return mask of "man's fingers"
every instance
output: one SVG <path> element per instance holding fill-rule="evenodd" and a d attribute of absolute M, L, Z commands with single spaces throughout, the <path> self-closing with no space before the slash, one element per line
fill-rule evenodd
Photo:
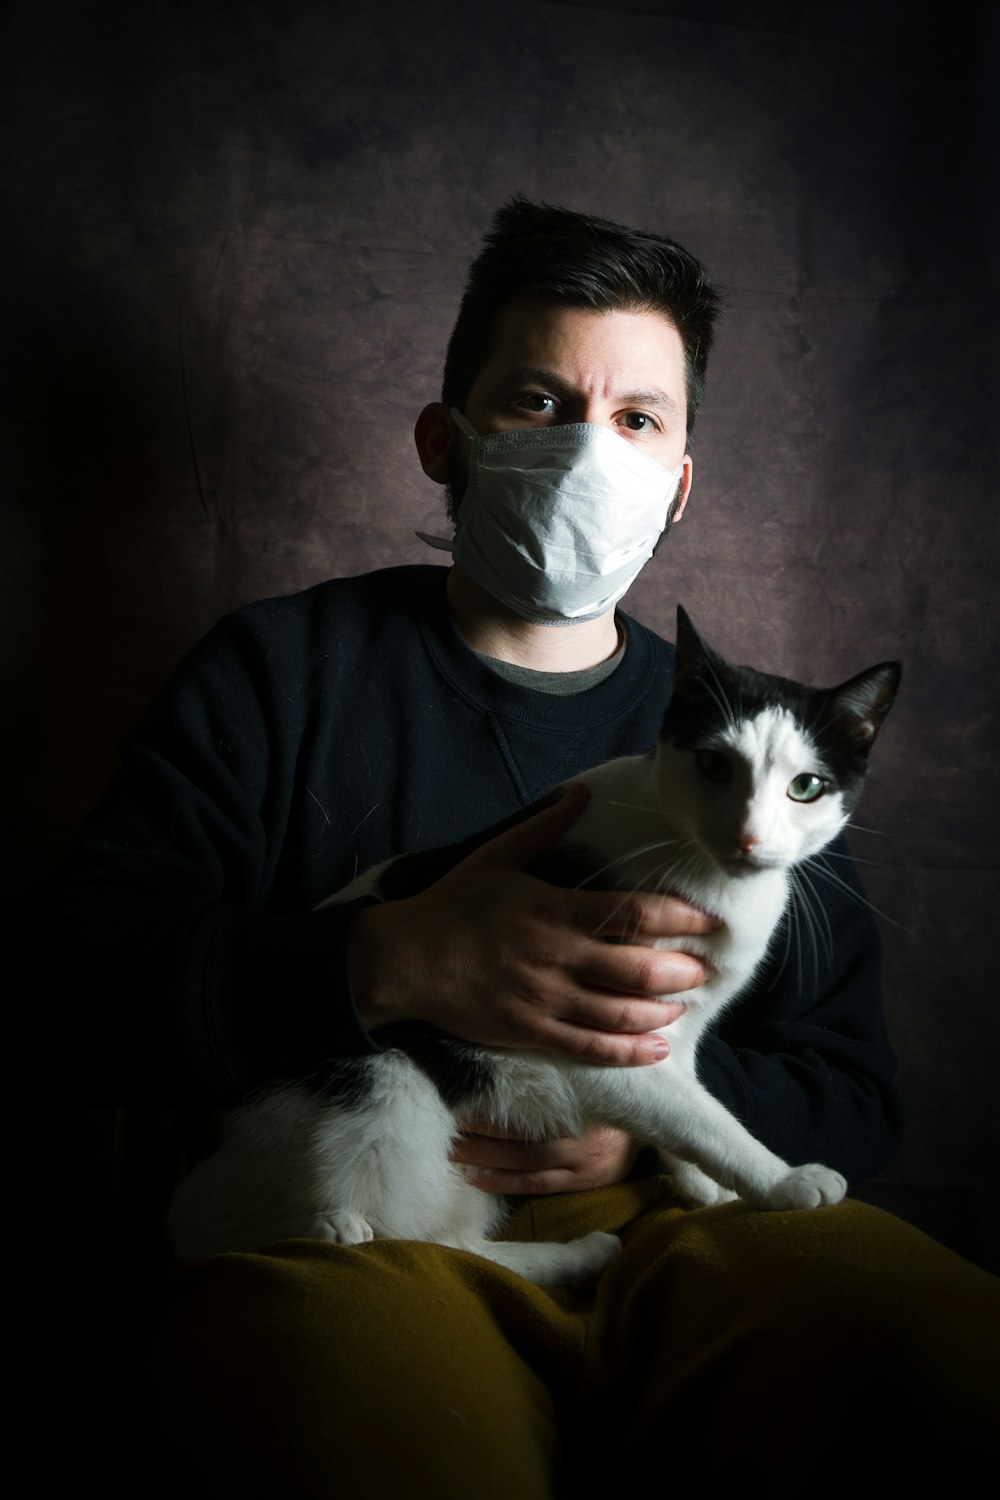
<path fill-rule="evenodd" d="M 710 934 L 723 925 L 719 919 L 701 910 L 675 895 L 637 891 L 633 892 L 597 891 L 578 890 L 573 893 L 574 901 L 573 921 L 579 929 L 601 938 L 623 938 L 633 942 L 647 939 Z"/>
<path fill-rule="evenodd" d="M 635 999 L 646 1001 L 683 994 L 703 984 L 710 975 L 709 967 L 702 959 L 678 950 L 626 945 L 597 945 L 582 955 L 572 969 L 578 990 L 594 994 L 595 1006 L 614 1019 L 615 1011 L 605 1004 L 605 992 L 610 1003 Z M 643 1026 L 610 1023 L 612 1029 L 633 1030 L 656 1027 L 665 1023 L 648 1012 L 647 1024 Z M 590 1015 L 574 1014 L 572 1018 L 592 1024 Z"/>
<path fill-rule="evenodd" d="M 638 1035 L 617 1033 L 576 1026 L 561 1026 L 554 1029 L 549 1045 L 555 1050 L 584 1062 L 607 1067 L 635 1067 L 652 1065 L 663 1061 L 670 1053 L 669 1042 L 657 1033 Z"/>
<path fill-rule="evenodd" d="M 498 1136 L 467 1131 L 453 1144 L 452 1160 L 476 1166 L 481 1169 L 536 1171 L 564 1167 L 572 1164 L 577 1143 L 572 1139 L 532 1141 L 519 1137 Z"/>
<path fill-rule="evenodd" d="M 472 1186 L 486 1193 L 520 1196 L 548 1195 L 572 1191 L 578 1188 L 580 1184 L 571 1168 L 565 1167 L 531 1171 L 484 1167 L 472 1169 L 468 1175 L 468 1180 Z"/>
<path fill-rule="evenodd" d="M 624 1180 L 632 1169 L 640 1145 L 624 1131 L 611 1127 L 589 1127 L 581 1136 L 534 1141 L 509 1136 L 505 1130 L 487 1122 L 465 1121 L 465 1131 L 454 1143 L 450 1159 L 466 1167 L 468 1181 L 485 1191 L 521 1194 L 556 1193 L 604 1186 Z"/>

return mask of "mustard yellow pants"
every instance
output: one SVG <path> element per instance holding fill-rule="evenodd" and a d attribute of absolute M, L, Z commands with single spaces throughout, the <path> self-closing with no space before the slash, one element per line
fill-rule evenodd
<path fill-rule="evenodd" d="M 220 1255 L 178 1275 L 150 1360 L 158 1406 L 158 1459 L 175 1478 L 176 1493 L 257 1500 L 350 1496 L 425 1500 L 539 1500 L 619 1493 L 677 1493 L 678 1484 L 732 1482 L 739 1496 L 891 1495 L 907 1484 L 959 1486 L 1000 1473 L 1000 1282 L 897 1219 L 859 1203 L 799 1213 L 761 1213 L 740 1204 L 688 1212 L 653 1181 L 530 1202 L 518 1209 L 506 1232 L 513 1238 L 568 1239 L 591 1228 L 621 1231 L 625 1250 L 588 1294 L 539 1288 L 481 1258 L 427 1244 L 383 1242 L 350 1248 L 303 1240 L 282 1242 L 264 1254 Z"/>

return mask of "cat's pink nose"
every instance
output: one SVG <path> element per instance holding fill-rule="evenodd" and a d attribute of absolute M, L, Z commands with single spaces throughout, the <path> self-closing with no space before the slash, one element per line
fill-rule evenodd
<path fill-rule="evenodd" d="M 761 842 L 760 838 L 749 832 L 745 832 L 736 836 L 736 842 L 737 846 L 742 853 L 750 853 Z"/>

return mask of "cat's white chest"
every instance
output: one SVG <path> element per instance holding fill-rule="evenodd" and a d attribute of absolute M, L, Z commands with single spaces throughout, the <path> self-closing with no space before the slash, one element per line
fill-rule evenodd
<path fill-rule="evenodd" d="M 776 871 L 752 882 L 744 882 L 739 892 L 715 888 L 703 892 L 705 902 L 697 901 L 693 892 L 686 892 L 686 898 L 721 919 L 722 927 L 709 934 L 655 940 L 656 948 L 681 950 L 703 959 L 709 968 L 708 980 L 693 989 L 665 997 L 685 1004 L 688 1010 L 663 1030 L 671 1045 L 672 1062 L 693 1072 L 698 1045 L 705 1028 L 748 987 L 764 959 L 789 896 L 785 874 Z"/>

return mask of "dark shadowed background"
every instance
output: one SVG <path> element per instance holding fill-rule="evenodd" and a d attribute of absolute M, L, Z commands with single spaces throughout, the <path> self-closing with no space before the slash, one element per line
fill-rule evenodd
<path fill-rule="evenodd" d="M 602 3 L 209 3 L 51 4 L 12 5 L 6 23 L 5 361 L 13 375 L 3 527 L 7 885 L 16 889 L 48 867 L 113 770 L 117 740 L 179 657 L 224 612 L 252 599 L 388 564 L 437 560 L 412 535 L 442 526 L 441 492 L 420 474 L 409 434 L 418 408 L 437 395 L 442 356 L 467 270 L 495 207 L 515 191 L 672 235 L 701 257 L 729 299 L 695 440 L 695 491 L 683 524 L 625 601 L 630 612 L 669 637 L 679 599 L 721 650 L 768 669 L 831 683 L 886 656 L 904 658 L 904 691 L 883 735 L 853 846 L 885 924 L 887 1004 L 910 1122 L 904 1150 L 868 1195 L 984 1263 L 997 1261 L 997 629 L 997 9 L 987 5 L 726 0 Z"/>

